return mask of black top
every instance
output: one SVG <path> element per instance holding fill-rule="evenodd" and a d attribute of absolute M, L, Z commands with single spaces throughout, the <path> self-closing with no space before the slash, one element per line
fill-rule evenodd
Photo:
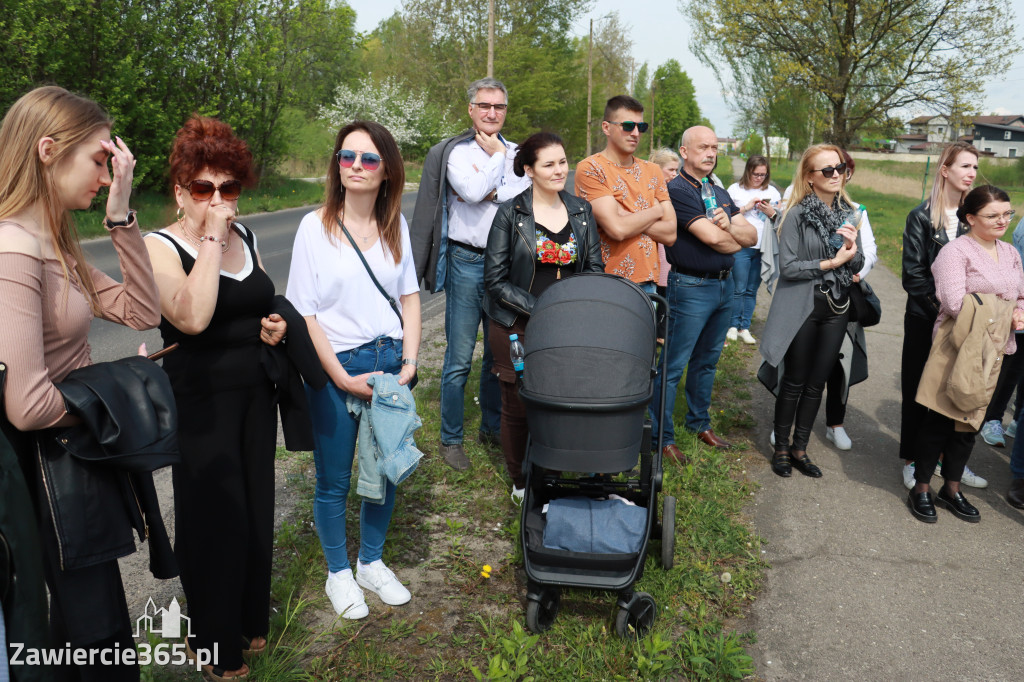
<path fill-rule="evenodd" d="M 576 273 L 574 265 L 578 257 L 576 241 L 567 222 L 561 231 L 556 233 L 551 231 L 540 223 L 535 223 L 537 239 L 536 249 L 537 259 L 535 275 L 529 292 L 536 297 L 540 295 L 552 284 L 563 276 Z"/>
<path fill-rule="evenodd" d="M 690 175 L 681 168 L 678 176 L 668 184 L 668 193 L 677 217 L 677 240 L 674 245 L 665 247 L 666 257 L 669 263 L 677 268 L 694 271 L 709 272 L 731 269 L 734 262 L 733 255 L 719 253 L 703 242 L 690 232 L 690 227 L 697 219 L 706 219 L 700 180 Z M 718 205 L 724 209 L 730 217 L 740 213 L 727 191 L 711 183 L 714 189 Z"/>
<path fill-rule="evenodd" d="M 176 343 L 181 345 L 163 359 L 163 366 L 170 378 L 176 393 L 198 393 L 252 386 L 267 381 L 265 372 L 259 371 L 262 346 L 260 339 L 261 319 L 271 312 L 275 290 L 273 283 L 267 274 L 259 267 L 253 234 L 243 226 L 236 224 L 252 262 L 252 269 L 244 279 L 239 280 L 221 272 L 215 310 L 208 327 L 197 335 L 184 334 L 163 317 L 159 326 L 165 346 Z M 174 238 L 161 232 L 157 234 L 173 245 L 179 254 L 184 272 L 189 275 L 196 261 Z"/>

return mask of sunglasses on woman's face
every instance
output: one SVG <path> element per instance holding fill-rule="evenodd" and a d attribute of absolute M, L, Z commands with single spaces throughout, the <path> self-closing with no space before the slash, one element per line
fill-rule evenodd
<path fill-rule="evenodd" d="M 346 149 L 342 149 L 337 152 L 337 157 L 341 166 L 345 168 L 349 168 L 353 166 L 357 157 L 360 157 L 361 167 L 368 171 L 375 171 L 380 167 L 382 160 L 380 155 L 374 153 L 355 151 Z"/>
<path fill-rule="evenodd" d="M 192 198 L 197 201 L 206 201 L 211 199 L 216 191 L 219 191 L 222 199 L 227 201 L 231 201 L 239 198 L 242 188 L 241 182 L 237 180 L 231 180 L 223 182 L 218 186 L 207 180 L 202 180 L 196 179 L 185 186 Z"/>
<path fill-rule="evenodd" d="M 811 172 L 820 172 L 826 178 L 831 178 L 837 172 L 841 174 L 845 173 L 848 165 L 844 162 L 834 166 L 828 166 L 824 168 L 812 170 Z"/>

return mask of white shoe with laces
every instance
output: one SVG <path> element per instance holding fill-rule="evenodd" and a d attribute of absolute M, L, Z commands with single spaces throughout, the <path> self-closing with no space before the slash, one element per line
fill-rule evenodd
<path fill-rule="evenodd" d="M 852 447 L 852 442 L 843 426 L 838 426 L 836 427 L 827 427 L 826 432 L 826 439 L 835 444 L 838 449 L 843 450 L 850 450 Z"/>
<path fill-rule="evenodd" d="M 961 479 L 961 483 L 970 487 L 977 488 L 986 488 L 989 484 L 987 480 L 972 472 L 966 465 Z"/>
<path fill-rule="evenodd" d="M 393 606 L 401 605 L 410 601 L 411 593 L 397 578 L 393 572 L 379 559 L 368 564 L 357 562 L 356 582 L 364 588 L 378 595 L 384 603 Z"/>
<path fill-rule="evenodd" d="M 756 339 L 752 335 L 748 329 L 738 330 L 738 338 L 747 344 L 756 344 Z"/>
<path fill-rule="evenodd" d="M 915 464 L 912 462 L 905 465 L 902 469 L 903 482 L 906 488 L 909 490 L 913 489 L 916 484 L 915 475 Z"/>
<path fill-rule="evenodd" d="M 354 579 L 351 569 L 345 569 L 339 572 L 330 574 L 326 583 L 326 593 L 329 598 L 336 613 L 347 619 L 360 619 L 368 616 L 368 610 L 363 593 Z"/>
<path fill-rule="evenodd" d="M 738 337 L 738 331 L 736 327 L 731 327 L 727 330 L 726 339 L 728 341 L 736 341 Z"/>

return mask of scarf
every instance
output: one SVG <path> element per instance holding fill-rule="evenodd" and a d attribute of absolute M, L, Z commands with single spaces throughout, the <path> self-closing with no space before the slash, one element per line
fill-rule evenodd
<path fill-rule="evenodd" d="M 838 193 L 834 199 L 831 207 L 825 205 L 812 191 L 799 203 L 803 210 L 802 218 L 817 234 L 823 246 L 826 256 L 826 260 L 834 258 L 843 245 L 843 237 L 836 232 L 845 223 L 852 208 L 840 199 Z M 849 289 L 853 283 L 853 273 L 848 261 L 836 268 L 823 273 L 823 281 L 836 301 L 842 301 L 846 299 Z"/>

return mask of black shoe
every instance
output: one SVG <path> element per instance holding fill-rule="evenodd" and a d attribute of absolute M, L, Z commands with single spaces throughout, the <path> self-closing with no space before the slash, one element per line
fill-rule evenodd
<path fill-rule="evenodd" d="M 954 515 L 963 520 L 974 523 L 980 522 L 980 514 L 978 510 L 966 500 L 960 491 L 952 495 L 944 485 L 937 494 L 936 501 L 939 505 L 946 507 Z"/>
<path fill-rule="evenodd" d="M 792 466 L 803 474 L 810 477 L 817 478 L 821 478 L 823 475 L 819 467 L 813 464 L 805 452 L 801 454 L 796 454 L 801 451 L 793 451 L 792 456 Z"/>
<path fill-rule="evenodd" d="M 501 447 L 500 435 L 492 432 L 486 432 L 482 430 L 478 432 L 477 441 L 486 447 L 493 449 L 500 449 Z"/>
<path fill-rule="evenodd" d="M 908 496 L 907 504 L 911 512 L 917 519 L 926 523 L 937 523 L 937 516 L 931 493 L 929 492 L 915 493 L 912 488 Z"/>
<path fill-rule="evenodd" d="M 1024 478 L 1014 478 L 1011 483 L 1007 496 L 1007 500 L 1010 505 L 1019 509 L 1024 509 Z"/>
<path fill-rule="evenodd" d="M 774 451 L 771 463 L 771 467 L 774 473 L 782 477 L 790 477 L 792 470 L 792 460 L 788 449 L 783 449 Z"/>

